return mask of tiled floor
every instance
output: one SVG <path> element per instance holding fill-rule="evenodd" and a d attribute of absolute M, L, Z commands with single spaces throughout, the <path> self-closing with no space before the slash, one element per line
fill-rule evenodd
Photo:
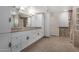
<path fill-rule="evenodd" d="M 69 39 L 70 38 L 60 37 L 52 36 L 49 38 L 44 38 L 39 40 L 39 41 L 32 45 L 27 48 L 24 49 L 23 52 L 77 52 L 78 51 L 76 47 L 72 46 L 74 45 L 72 44 L 68 41 Z"/>

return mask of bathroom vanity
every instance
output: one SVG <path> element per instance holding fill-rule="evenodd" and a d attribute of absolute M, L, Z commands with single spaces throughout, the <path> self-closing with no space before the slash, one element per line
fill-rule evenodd
<path fill-rule="evenodd" d="M 23 16 L 25 17 L 20 17 L 19 12 L 16 10 L 16 12 L 10 13 L 15 10 L 14 8 L 12 11 L 12 7 L 0 7 L 0 13 L 2 17 L 0 17 L 0 52 L 18 52 L 29 46 L 35 42 L 40 39 L 44 36 L 44 24 L 43 20 L 44 20 L 42 17 L 42 15 L 43 14 L 39 14 L 37 15 L 41 15 L 40 17 L 42 18 L 40 18 L 36 17 L 38 16 L 33 15 L 28 17 L 26 16 L 27 17 Z M 38 20 L 35 22 L 33 21 Z"/>

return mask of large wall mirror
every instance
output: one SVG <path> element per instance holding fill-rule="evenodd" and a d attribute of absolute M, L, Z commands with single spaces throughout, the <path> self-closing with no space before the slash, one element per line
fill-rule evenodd
<path fill-rule="evenodd" d="M 11 25 L 12 29 L 21 29 L 19 28 L 23 29 L 28 28 L 32 28 L 41 27 L 39 28 L 43 27 L 43 22 L 44 18 L 43 20 L 43 14 L 41 13 L 35 13 L 37 14 L 31 13 L 34 15 L 29 14 L 29 16 L 25 10 L 27 9 L 23 9 L 20 13 L 19 10 L 20 12 L 19 8 L 17 9 L 15 8 L 12 12 L 13 14 L 11 16 Z M 21 6 L 21 8 L 22 8 L 22 7 Z M 17 10 L 17 11 L 16 12 L 16 10 Z M 24 11 L 23 12 L 23 10 L 24 10 Z"/>

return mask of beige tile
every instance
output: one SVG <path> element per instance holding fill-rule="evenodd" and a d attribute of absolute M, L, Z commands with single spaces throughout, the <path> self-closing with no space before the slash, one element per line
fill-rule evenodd
<path fill-rule="evenodd" d="M 24 49 L 23 52 L 77 52 L 78 51 L 76 47 L 75 47 L 69 42 L 69 38 L 61 37 L 57 37 L 53 36 L 49 38 L 45 38 L 41 39 L 37 42 L 33 44 L 27 48 Z"/>

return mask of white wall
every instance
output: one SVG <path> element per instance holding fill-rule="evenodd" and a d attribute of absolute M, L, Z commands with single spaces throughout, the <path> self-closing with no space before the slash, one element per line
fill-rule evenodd
<path fill-rule="evenodd" d="M 38 6 L 40 7 L 36 6 L 34 7 L 37 11 L 42 12 L 47 12 L 47 7 L 45 6 Z"/>
<path fill-rule="evenodd" d="M 69 21 L 67 20 L 69 20 L 68 16 L 68 12 L 66 11 L 61 13 L 60 12 L 59 19 L 60 23 L 59 24 L 60 27 L 69 27 Z"/>
<path fill-rule="evenodd" d="M 44 24 L 45 24 L 44 28 L 46 28 L 44 30 L 45 36 L 50 37 L 50 12 L 49 14 L 48 12 L 44 14 L 45 18 Z"/>
<path fill-rule="evenodd" d="M 66 12 L 63 11 L 61 12 L 57 12 L 51 13 L 50 26 L 50 34 L 53 35 L 59 35 L 59 27 L 68 27 L 69 25 L 68 16 L 68 12 L 64 11 Z"/>
<path fill-rule="evenodd" d="M 43 16 L 42 14 L 37 14 L 33 16 L 31 16 L 31 27 L 42 27 L 43 25 L 43 19 L 44 21 Z"/>

